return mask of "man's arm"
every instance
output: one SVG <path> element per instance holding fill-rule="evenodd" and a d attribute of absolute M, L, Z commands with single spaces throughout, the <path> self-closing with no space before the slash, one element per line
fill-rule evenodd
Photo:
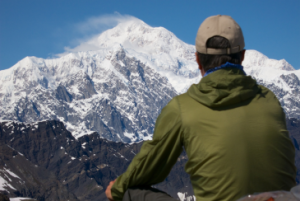
<path fill-rule="evenodd" d="M 169 173 L 172 167 L 176 162 L 178 157 L 182 151 L 182 136 L 181 117 L 178 102 L 174 97 L 161 112 L 157 120 L 152 140 L 144 142 L 139 153 L 134 158 L 125 173 L 119 176 L 111 189 L 112 198 L 116 201 L 121 200 L 126 190 L 131 187 L 138 186 L 149 186 L 163 181 Z"/>
<path fill-rule="evenodd" d="M 107 197 L 109 201 L 114 201 L 111 194 L 111 189 L 116 180 L 116 178 L 113 182 L 112 180 L 107 187 L 106 192 L 105 190 L 106 197 Z"/>

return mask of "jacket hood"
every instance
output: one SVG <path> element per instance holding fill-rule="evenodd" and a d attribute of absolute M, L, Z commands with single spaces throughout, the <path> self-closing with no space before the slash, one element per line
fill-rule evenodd
<path fill-rule="evenodd" d="M 209 107 L 214 108 L 224 106 L 228 106 L 242 102 L 248 99 L 252 98 L 258 93 L 260 89 L 255 80 L 250 77 L 252 76 L 245 76 L 244 71 L 236 68 L 224 68 L 216 71 L 202 78 L 198 84 L 193 84 L 189 89 L 187 94 L 197 101 Z"/>

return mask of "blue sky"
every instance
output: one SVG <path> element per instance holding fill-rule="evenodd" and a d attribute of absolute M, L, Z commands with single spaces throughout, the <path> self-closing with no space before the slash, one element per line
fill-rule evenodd
<path fill-rule="evenodd" d="M 296 69 L 300 69 L 300 0 L 226 0 L 196 0 L 120 0 L 35 0 L 0 0 L 0 70 L 8 68 L 27 56 L 34 56 L 44 58 L 50 58 L 64 52 L 66 48 L 73 48 L 83 41 L 115 25 L 113 21 L 102 22 L 93 26 L 81 26 L 89 23 L 91 19 L 100 19 L 104 20 L 113 17 L 133 16 L 142 20 L 151 26 L 162 26 L 169 30 L 186 43 L 194 44 L 196 33 L 201 22 L 209 16 L 219 14 L 231 15 L 239 23 L 243 30 L 247 49 L 255 49 L 272 59 L 285 59 Z"/>

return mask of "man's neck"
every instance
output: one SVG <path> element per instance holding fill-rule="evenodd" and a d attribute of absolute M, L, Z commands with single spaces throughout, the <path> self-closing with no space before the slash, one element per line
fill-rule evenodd
<path fill-rule="evenodd" d="M 243 71 L 244 71 L 243 68 L 243 66 L 239 64 L 234 64 L 229 62 L 225 62 L 227 63 L 223 64 L 220 66 L 207 70 L 203 76 L 203 77 L 207 76 L 207 75 L 212 73 L 216 71 L 222 69 L 227 68 L 231 67 L 229 68 L 237 68 Z M 244 73 L 246 76 L 245 72 Z"/>

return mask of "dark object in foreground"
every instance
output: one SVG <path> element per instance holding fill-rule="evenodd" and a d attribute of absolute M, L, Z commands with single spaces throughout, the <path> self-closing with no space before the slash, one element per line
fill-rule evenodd
<path fill-rule="evenodd" d="M 299 201 L 300 199 L 300 185 L 294 187 L 289 191 L 277 191 L 267 192 L 251 195 L 246 196 L 238 200 L 239 201 L 260 201 L 264 200 L 269 201 Z"/>
<path fill-rule="evenodd" d="M 0 201 L 10 201 L 9 197 L 6 195 L 2 193 L 0 193 Z"/>
<path fill-rule="evenodd" d="M 152 200 L 159 201 L 176 201 L 176 200 L 166 193 L 157 189 L 149 187 L 141 187 L 139 188 L 132 188 L 128 189 L 125 193 L 122 201 L 154 201 Z"/>

